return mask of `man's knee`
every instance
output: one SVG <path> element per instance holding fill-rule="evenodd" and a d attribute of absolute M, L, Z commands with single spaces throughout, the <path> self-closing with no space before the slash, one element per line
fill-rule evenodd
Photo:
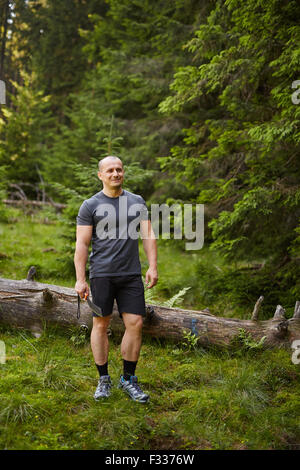
<path fill-rule="evenodd" d="M 139 315 L 123 313 L 123 319 L 125 326 L 126 329 L 129 330 L 137 332 L 140 332 L 142 329 L 143 323 L 143 319 L 141 315 Z"/>
<path fill-rule="evenodd" d="M 110 323 L 110 317 L 93 317 L 93 330 L 98 334 L 106 334 Z"/>

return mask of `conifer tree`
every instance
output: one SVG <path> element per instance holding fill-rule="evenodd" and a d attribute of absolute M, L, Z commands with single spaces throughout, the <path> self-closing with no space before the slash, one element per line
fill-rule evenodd
<path fill-rule="evenodd" d="M 299 123 L 300 109 L 291 100 L 293 81 L 299 78 L 299 47 L 300 29 L 297 19 L 300 12 L 299 2 L 292 1 L 284 4 L 277 0 L 266 2 L 232 0 L 224 2 L 220 0 L 207 19 L 207 23 L 200 27 L 195 36 L 186 46 L 191 64 L 178 70 L 171 86 L 172 94 L 160 104 L 161 111 L 170 115 L 190 111 L 194 122 L 184 132 L 183 144 L 173 148 L 169 156 L 161 160 L 162 168 L 174 174 L 190 188 L 190 195 L 197 202 L 206 203 L 212 218 L 210 225 L 214 242 L 213 247 L 235 260 L 275 259 L 280 260 L 288 259 L 293 246 L 300 215 L 299 198 L 300 160 L 296 157 L 299 150 Z"/>
<path fill-rule="evenodd" d="M 11 96 L 12 107 L 3 106 L 2 111 L 4 117 L 0 119 L 0 166 L 4 164 L 7 168 L 7 178 L 11 183 L 17 182 L 35 183 L 39 181 L 39 176 L 38 171 L 43 169 L 43 164 L 47 159 L 49 147 L 54 134 L 53 119 L 50 111 L 49 100 L 49 96 L 44 96 L 43 92 L 36 89 L 35 77 L 22 72 L 23 86 L 13 81 L 13 85 L 17 92 L 16 96 Z"/>

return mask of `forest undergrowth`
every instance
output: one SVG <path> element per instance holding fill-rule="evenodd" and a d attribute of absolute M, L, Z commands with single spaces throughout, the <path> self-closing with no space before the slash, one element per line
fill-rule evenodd
<path fill-rule="evenodd" d="M 122 370 L 119 337 L 111 336 L 110 341 L 109 371 L 114 385 L 111 397 L 105 401 L 95 403 L 93 395 L 97 382 L 97 371 L 94 365 L 89 342 L 89 335 L 75 327 L 66 330 L 56 327 L 45 327 L 41 338 L 34 338 L 29 331 L 1 326 L 0 338 L 6 345 L 6 363 L 0 365 L 1 378 L 0 383 L 0 448 L 5 449 L 133 449 L 298 449 L 300 445 L 300 431 L 298 418 L 300 410 L 299 384 L 300 380 L 299 366 L 292 363 L 290 350 L 264 350 L 242 339 L 238 346 L 228 350 L 200 347 L 190 334 L 177 343 L 145 337 L 137 370 L 137 374 L 143 387 L 151 396 L 147 405 L 135 404 L 116 387 Z M 21 217 L 19 211 L 10 212 L 10 223 L 1 224 L 0 277 L 16 279 L 24 279 L 31 264 L 37 267 L 37 281 L 74 287 L 74 279 L 66 278 L 59 271 L 57 260 L 64 244 L 58 223 L 41 213 Z M 163 302 L 187 286 L 182 305 L 193 308 L 203 307 L 205 299 L 199 278 L 191 276 L 192 272 L 200 274 L 199 265 L 214 266 L 217 271 L 225 267 L 207 251 L 195 256 L 159 243 L 159 262 L 160 284 L 151 295 L 151 301 Z M 230 310 L 228 302 L 227 316 L 238 316 L 242 309 Z M 217 301 L 209 306 L 214 313 L 219 314 Z M 142 255 L 142 268 L 144 272 L 145 260 Z"/>

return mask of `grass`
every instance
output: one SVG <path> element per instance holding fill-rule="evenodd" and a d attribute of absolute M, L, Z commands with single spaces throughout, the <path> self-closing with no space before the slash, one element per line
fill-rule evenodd
<path fill-rule="evenodd" d="M 146 449 L 293 449 L 300 445 L 300 431 L 298 418 L 300 410 L 299 384 L 300 380 L 299 368 L 291 362 L 290 353 L 284 350 L 247 352 L 242 356 L 228 351 L 196 349 L 189 350 L 180 344 L 175 345 L 167 341 L 162 344 L 154 340 L 145 339 L 137 369 L 143 388 L 149 392 L 151 399 L 145 406 L 134 402 L 116 387 L 121 370 L 122 362 L 119 347 L 119 338 L 111 338 L 109 369 L 114 385 L 111 397 L 105 401 L 95 403 L 93 395 L 97 382 L 97 373 L 93 360 L 88 338 L 77 347 L 71 339 L 75 331 L 63 331 L 57 328 L 46 328 L 39 339 L 24 331 L 2 328 L 0 337 L 6 343 L 7 361 L 1 367 L 0 449 Z"/>
<path fill-rule="evenodd" d="M 61 227 L 52 220 L 44 216 L 43 212 L 33 214 L 25 216 L 18 209 L 10 209 L 11 219 L 10 224 L 0 223 L 0 277 L 4 277 L 12 279 L 22 279 L 26 278 L 28 270 L 33 264 L 36 268 L 38 273 L 36 280 L 47 283 L 58 283 L 64 286 L 74 286 L 73 279 L 65 279 L 60 274 L 60 264 L 59 262 L 60 254 L 64 249 L 64 240 L 60 235 L 61 231 Z"/>
<path fill-rule="evenodd" d="M 7 362 L 0 365 L 0 449 L 126 449 L 130 450 L 181 449 L 300 449 L 299 413 L 300 409 L 299 384 L 300 380 L 299 365 L 292 364 L 290 351 L 283 350 L 265 351 L 259 348 L 250 349 L 245 341 L 244 347 L 228 350 L 196 348 L 188 336 L 180 344 L 145 338 L 137 370 L 142 386 L 151 395 L 150 403 L 143 405 L 133 402 L 116 387 L 122 368 L 119 337 L 110 338 L 109 371 L 114 384 L 112 395 L 107 401 L 94 402 L 93 395 L 98 379 L 89 343 L 88 335 L 74 327 L 67 330 L 51 327 L 45 328 L 41 337 L 36 338 L 24 330 L 0 327 L 0 338 L 6 345 Z M 38 281 L 74 287 L 74 278 L 61 278 L 57 265 L 58 254 L 64 247 L 64 240 L 60 238 L 60 227 L 54 223 L 45 222 L 43 214 L 39 213 L 24 217 L 18 211 L 12 212 L 18 221 L 0 225 L 0 277 L 24 279 L 29 267 L 34 264 L 38 269 Z M 198 278 L 200 257 L 201 270 L 210 265 L 223 269 L 223 263 L 203 249 L 199 255 L 189 254 L 162 242 L 159 248 L 160 283 L 151 294 L 153 298 L 162 301 L 169 298 L 184 287 L 189 287 L 183 305 L 187 307 L 200 308 L 205 306 L 201 292 L 205 287 Z M 229 300 L 224 314 L 238 315 L 239 311 L 232 311 Z M 143 274 L 146 268 L 144 255 L 141 251 Z M 219 307 L 215 302 L 210 309 L 216 314 Z"/>

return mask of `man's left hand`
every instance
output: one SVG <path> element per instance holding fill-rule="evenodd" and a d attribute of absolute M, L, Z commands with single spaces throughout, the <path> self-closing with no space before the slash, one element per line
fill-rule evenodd
<path fill-rule="evenodd" d="M 148 289 L 149 289 L 156 285 L 158 280 L 158 275 L 157 270 L 158 269 L 149 267 L 149 268 L 146 273 L 145 277 L 145 281 Z"/>

